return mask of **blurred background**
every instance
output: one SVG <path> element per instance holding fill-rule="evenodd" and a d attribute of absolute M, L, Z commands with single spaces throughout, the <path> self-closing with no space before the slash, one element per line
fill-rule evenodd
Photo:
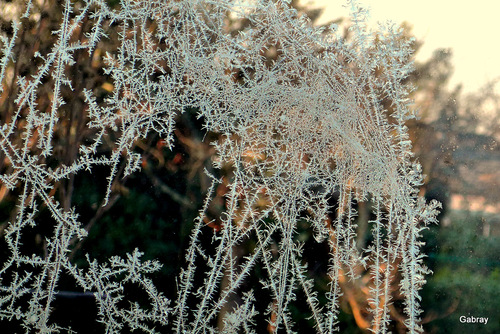
<path fill-rule="evenodd" d="M 500 300 L 496 297 L 500 289 L 500 97 L 498 90 L 499 61 L 495 62 L 499 27 L 484 25 L 496 21 L 487 17 L 499 13 L 488 6 L 494 2 L 475 2 L 459 9 L 462 3 L 418 1 L 370 1 L 374 20 L 391 18 L 403 27 L 407 37 L 415 36 L 415 71 L 406 79 L 416 87 L 413 96 L 420 118 L 409 123 L 415 155 L 422 165 L 425 178 L 422 194 L 429 200 L 436 199 L 443 204 L 439 225 L 430 226 L 424 235 L 427 266 L 434 272 L 422 291 L 423 325 L 426 333 L 500 333 Z M 107 169 L 84 173 L 59 183 L 53 193 L 65 208 L 76 207 L 81 221 L 89 233 L 88 239 L 74 243 L 71 258 L 80 266 L 87 265 L 85 253 L 103 262 L 112 255 L 124 255 L 137 247 L 145 253 L 145 259 L 157 259 L 165 265 L 154 278 L 167 296 L 175 296 L 175 277 L 184 261 L 183 251 L 188 243 L 189 234 L 210 182 L 203 169 L 223 178 L 230 178 L 230 171 L 213 169 L 214 149 L 209 145 L 218 135 L 202 132 L 203 120 L 197 119 L 197 110 L 186 110 L 177 119 L 175 148 L 170 151 L 162 139 L 153 134 L 146 140 L 136 143 L 135 151 L 142 155 L 142 171 L 126 178 L 116 177 L 110 202 L 103 206 Z M 64 91 L 67 110 L 83 110 L 79 116 L 68 118 L 66 126 L 56 130 L 57 149 L 47 163 L 55 165 L 75 159 L 77 146 L 92 134 L 85 127 L 82 90 L 92 89 L 102 102 L 112 90 L 113 84 L 103 71 L 103 56 L 106 51 L 117 50 L 112 39 L 104 42 L 91 54 L 80 52 L 75 53 L 74 91 Z M 49 32 L 58 28 L 61 17 L 61 2 L 48 0 L 33 2 L 40 15 L 37 21 L 26 20 L 23 33 L 15 47 L 16 65 L 3 83 L 4 91 L 0 97 L 0 115 L 3 123 L 8 121 L 15 110 L 13 102 L 17 90 L 14 78 L 36 71 L 32 57 L 35 51 L 46 55 L 56 38 Z M 341 333 L 366 333 L 366 323 L 369 319 L 362 280 L 354 284 L 345 284 L 340 317 Z M 95 318 L 92 299 L 84 295 L 70 295 L 57 301 L 53 317 L 69 322 L 79 332 L 99 332 L 99 324 L 89 325 L 89 319 Z M 333 23 L 346 27 L 348 11 L 340 5 L 324 1 L 308 4 L 293 0 L 292 5 L 318 25 Z M 50 213 L 42 208 L 37 218 L 38 224 L 24 242 L 25 252 L 43 253 L 45 236 L 52 231 Z M 319 259 L 310 234 L 305 227 L 300 236 L 306 243 L 304 256 L 320 287 L 328 282 L 324 268 L 327 258 Z M 17 192 L 8 190 L 3 183 L 0 188 L 0 234 L 15 214 Z M 226 190 L 224 181 L 218 188 L 209 210 L 214 219 L 207 222 L 207 232 L 220 229 L 217 218 L 224 208 Z M 2 34 L 11 35 L 11 22 L 20 3 L 2 0 L 0 4 L 0 23 Z M 369 208 L 360 203 L 358 246 L 361 250 L 369 241 L 368 225 Z M 488 325 L 460 323 L 460 316 L 488 317 Z M 395 333 L 403 331 L 397 319 L 402 306 L 396 298 L 392 315 Z M 72 291 L 75 284 L 62 278 L 60 290 Z M 228 22 L 235 34 L 246 22 Z M 39 100 L 40 109 L 49 108 L 50 100 Z M 0 169 L 3 173 L 10 167 L 0 162 Z M 78 320 L 70 317 L 76 310 L 80 310 Z M 307 327 L 306 316 L 297 325 Z M 67 134 L 69 128 L 79 129 L 76 134 Z M 119 1 L 107 1 L 110 6 L 119 6 Z M 6 245 L 1 243 L 0 252 L 7 252 Z M 293 314 L 301 320 L 301 309 Z"/>

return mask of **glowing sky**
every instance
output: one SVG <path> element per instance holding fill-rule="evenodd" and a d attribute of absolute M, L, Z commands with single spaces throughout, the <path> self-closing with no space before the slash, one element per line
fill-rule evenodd
<path fill-rule="evenodd" d="M 436 48 L 451 48 L 453 55 L 454 74 L 451 80 L 452 86 L 461 82 L 465 91 L 475 91 L 488 80 L 500 77 L 500 21 L 498 17 L 500 12 L 500 1 L 492 0 L 458 1 L 454 0 L 366 0 L 361 2 L 369 6 L 373 22 L 389 20 L 399 23 L 405 21 L 413 26 L 412 32 L 417 38 L 424 43 L 417 55 L 417 60 L 426 60 Z M 346 3 L 342 0 L 313 0 L 314 7 L 324 7 L 325 10 L 319 22 L 326 22 L 341 16 L 348 16 L 349 11 L 342 6 Z M 305 5 L 308 0 L 302 0 Z"/>

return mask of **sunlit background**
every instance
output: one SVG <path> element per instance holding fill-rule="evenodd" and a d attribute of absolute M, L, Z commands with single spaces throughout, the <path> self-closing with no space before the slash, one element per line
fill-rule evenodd
<path fill-rule="evenodd" d="M 423 61 L 429 58 L 433 51 L 438 48 L 451 48 L 453 53 L 454 74 L 450 81 L 450 87 L 462 83 L 464 92 L 472 92 L 478 90 L 485 82 L 500 77 L 499 45 L 500 21 L 497 16 L 500 11 L 500 2 L 489 0 L 465 1 L 439 0 L 422 0 L 418 1 L 398 0 L 373 0 L 360 2 L 369 6 L 373 25 L 378 21 L 391 20 L 398 23 L 406 22 L 413 26 L 412 32 L 418 40 L 424 43 L 417 55 L 417 60 Z M 345 2 L 338 0 L 302 0 L 303 4 L 310 3 L 312 7 L 325 9 L 317 23 L 324 23 L 339 17 L 348 17 L 349 9 L 345 7 Z"/>

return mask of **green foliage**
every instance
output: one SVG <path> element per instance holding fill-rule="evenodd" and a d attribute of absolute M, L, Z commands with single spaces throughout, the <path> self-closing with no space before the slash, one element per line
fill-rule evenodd
<path fill-rule="evenodd" d="M 498 333 L 500 329 L 500 321 L 498 317 L 498 311 L 500 307 L 500 300 L 496 297 L 500 288 L 500 238 L 493 236 L 486 237 L 481 235 L 482 217 L 478 214 L 474 214 L 464 211 L 450 213 L 451 224 L 441 227 L 438 236 L 439 252 L 430 254 L 430 260 L 435 261 L 436 272 L 429 279 L 423 294 L 424 303 L 427 317 L 431 320 L 425 327 L 428 332 L 435 333 Z M 460 322 L 460 316 L 489 317 L 488 324 L 469 324 Z"/>

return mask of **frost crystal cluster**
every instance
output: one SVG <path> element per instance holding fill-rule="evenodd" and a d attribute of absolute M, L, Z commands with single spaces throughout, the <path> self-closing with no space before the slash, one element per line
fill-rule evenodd
<path fill-rule="evenodd" d="M 294 332 L 293 306 L 298 298 L 308 304 L 311 325 L 319 334 L 336 332 L 343 284 L 357 281 L 362 273 L 369 273 L 367 309 L 372 314 L 370 328 L 377 333 L 389 332 L 394 295 L 402 296 L 404 307 L 403 322 L 409 333 L 421 332 L 419 294 L 427 270 L 422 262 L 420 234 L 427 223 L 435 221 L 438 203 L 427 204 L 417 195 L 422 181 L 419 163 L 412 161 L 411 145 L 405 124 L 412 116 L 405 79 L 411 70 L 411 45 L 399 28 L 387 24 L 372 32 L 366 26 L 366 12 L 354 1 L 347 2 L 352 11 L 349 38 L 344 38 L 334 25 L 326 29 L 315 28 L 286 1 L 172 0 L 122 0 L 117 6 L 106 0 L 62 1 L 59 26 L 36 26 L 42 8 L 53 2 L 29 1 L 22 6 L 5 6 L 1 15 L 14 18 L 1 35 L 0 73 L 1 111 L 0 143 L 2 200 L 8 194 L 18 199 L 10 219 L 0 233 L 5 250 L 0 259 L 0 320 L 21 323 L 27 332 L 51 333 L 68 331 L 50 319 L 61 275 L 69 275 L 82 292 L 94 295 L 99 318 L 108 333 L 132 332 L 231 333 Z M 100 264 L 88 253 L 88 265 L 80 267 L 68 256 L 79 240 L 86 238 L 88 222 L 79 220 L 79 209 L 54 197 L 56 184 L 73 180 L 76 175 L 105 167 L 109 169 L 104 205 L 112 200 L 114 180 L 140 170 L 142 157 L 133 150 L 135 142 L 156 131 L 171 148 L 174 143 L 175 119 L 188 109 L 197 110 L 206 132 L 220 135 L 215 143 L 214 169 L 230 169 L 224 210 L 220 215 L 220 230 L 214 232 L 211 245 L 202 240 L 202 232 L 208 221 L 207 212 L 220 178 L 210 173 L 212 183 L 191 234 L 183 269 L 179 271 L 177 296 L 164 296 L 155 286 L 149 275 L 160 268 L 158 261 L 141 261 L 141 252 L 132 250 L 126 258 L 114 257 Z M 316 241 L 327 245 L 325 253 L 316 255 L 326 259 L 329 283 L 325 290 L 318 289 L 303 257 L 304 247 L 297 231 L 299 223 L 307 226 Z M 40 34 L 53 34 L 50 49 L 21 54 L 31 59 L 30 69 L 13 76 L 18 60 L 12 51 L 35 30 Z M 92 86 L 92 76 L 82 74 L 74 59 L 87 55 L 91 67 L 100 56 L 104 61 L 103 73 L 112 85 L 104 99 Z M 359 250 L 356 245 L 358 204 L 370 202 L 371 213 L 369 224 L 372 234 L 369 248 Z M 52 230 L 41 255 L 25 252 L 24 237 L 41 225 Z M 134 284 L 151 303 L 126 302 L 125 284 Z M 262 309 L 258 307 L 256 291 L 265 291 L 271 302 Z M 247 280 L 258 267 L 262 278 L 259 286 L 249 286 Z M 258 328 L 255 317 L 267 316 L 268 328 Z M 61 144 L 74 149 L 61 157 Z M 42 208 L 51 213 L 42 220 L 37 214 Z M 242 256 L 239 246 L 253 240 Z M 245 22 L 237 32 L 231 28 L 239 22 Z"/>

